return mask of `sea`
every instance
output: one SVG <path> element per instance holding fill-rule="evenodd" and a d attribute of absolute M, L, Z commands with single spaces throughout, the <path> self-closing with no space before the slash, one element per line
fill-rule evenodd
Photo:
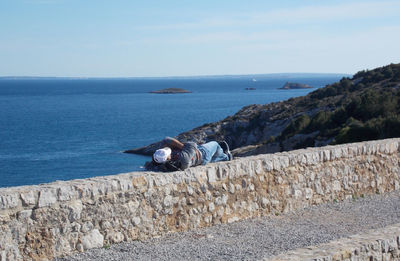
<path fill-rule="evenodd" d="M 332 74 L 270 74 L 262 75 L 193 77 L 145 78 L 54 78 L 4 77 L 0 78 L 0 187 L 5 187 L 46 183 L 61 180 L 80 179 L 136 171 L 143 171 L 143 165 L 151 157 L 122 153 L 122 151 L 147 145 L 160 140 L 167 136 L 174 136 L 204 124 L 221 120 L 235 113 L 244 106 L 252 104 L 265 104 L 304 95 L 316 89 L 339 80 L 346 75 Z M 150 91 L 173 87 L 189 90 L 193 93 L 179 94 L 154 94 Z M 296 82 L 312 85 L 313 89 L 279 90 L 287 82 Z"/>

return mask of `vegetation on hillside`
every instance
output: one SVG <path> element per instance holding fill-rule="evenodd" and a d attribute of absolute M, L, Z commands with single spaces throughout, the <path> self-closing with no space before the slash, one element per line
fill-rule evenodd
<path fill-rule="evenodd" d="M 369 71 L 362 71 L 355 74 L 353 78 L 343 78 L 338 82 L 317 90 L 302 98 L 300 104 L 307 105 L 316 108 L 322 108 L 315 114 L 304 113 L 293 119 L 277 139 L 281 142 L 297 134 L 306 134 L 318 132 L 317 136 L 309 139 L 298 144 L 296 147 L 314 146 L 318 140 L 329 140 L 331 144 L 337 144 L 360 141 L 396 137 L 400 137 L 400 64 L 393 64 Z"/>

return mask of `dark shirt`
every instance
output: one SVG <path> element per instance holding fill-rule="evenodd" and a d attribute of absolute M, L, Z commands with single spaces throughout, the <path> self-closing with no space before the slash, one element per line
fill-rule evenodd
<path fill-rule="evenodd" d="M 182 144 L 184 144 L 184 146 L 182 150 L 177 150 L 173 149 L 172 152 L 171 158 L 172 162 L 176 164 L 178 168 L 182 169 L 182 170 L 190 167 L 193 166 L 201 165 L 202 161 L 202 157 L 201 153 L 198 149 L 196 143 L 192 142 L 187 142 Z M 164 140 L 165 144 L 170 144 L 171 142 L 171 138 L 167 136 Z"/>

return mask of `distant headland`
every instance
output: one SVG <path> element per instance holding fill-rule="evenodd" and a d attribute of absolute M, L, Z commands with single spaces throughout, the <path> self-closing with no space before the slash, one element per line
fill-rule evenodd
<path fill-rule="evenodd" d="M 277 89 L 281 89 L 286 90 L 295 89 L 305 89 L 314 88 L 311 86 L 306 84 L 296 83 L 286 82 L 284 86 L 280 88 Z"/>
<path fill-rule="evenodd" d="M 165 89 L 158 90 L 154 91 L 149 92 L 151 93 L 162 94 L 170 94 L 187 93 L 192 93 L 191 91 L 179 88 L 167 88 Z"/>

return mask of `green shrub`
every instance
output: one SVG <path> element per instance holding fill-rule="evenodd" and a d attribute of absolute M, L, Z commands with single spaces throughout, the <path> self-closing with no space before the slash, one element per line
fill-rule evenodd
<path fill-rule="evenodd" d="M 295 119 L 296 120 L 292 120 L 291 122 L 285 129 L 282 133 L 281 136 L 283 138 L 287 138 L 299 133 L 307 127 L 310 122 L 311 121 L 309 116 L 307 114 L 303 114 Z"/>
<path fill-rule="evenodd" d="M 344 77 L 338 82 L 317 90 L 304 97 L 291 99 L 290 102 L 292 112 L 285 114 L 289 117 L 295 113 L 309 111 L 319 109 L 320 111 L 310 117 L 304 113 L 291 121 L 281 134 L 276 139 L 280 144 L 284 144 L 284 140 L 300 133 L 310 133 L 318 131 L 318 136 L 301 141 L 294 147 L 299 148 L 310 146 L 314 146 L 316 138 L 322 141 L 327 141 L 332 140 L 332 144 L 339 143 L 344 143 L 386 138 L 400 137 L 400 86 L 400 64 L 391 64 L 391 65 L 379 68 L 369 71 L 368 70 L 359 72 L 351 79 Z M 272 138 L 265 142 L 273 142 Z M 254 128 L 254 123 L 250 125 Z"/>
<path fill-rule="evenodd" d="M 315 115 L 314 115 L 307 129 L 307 132 L 312 132 L 317 130 L 322 131 L 323 131 L 327 128 L 332 116 L 332 113 L 328 111 L 320 111 Z"/>

